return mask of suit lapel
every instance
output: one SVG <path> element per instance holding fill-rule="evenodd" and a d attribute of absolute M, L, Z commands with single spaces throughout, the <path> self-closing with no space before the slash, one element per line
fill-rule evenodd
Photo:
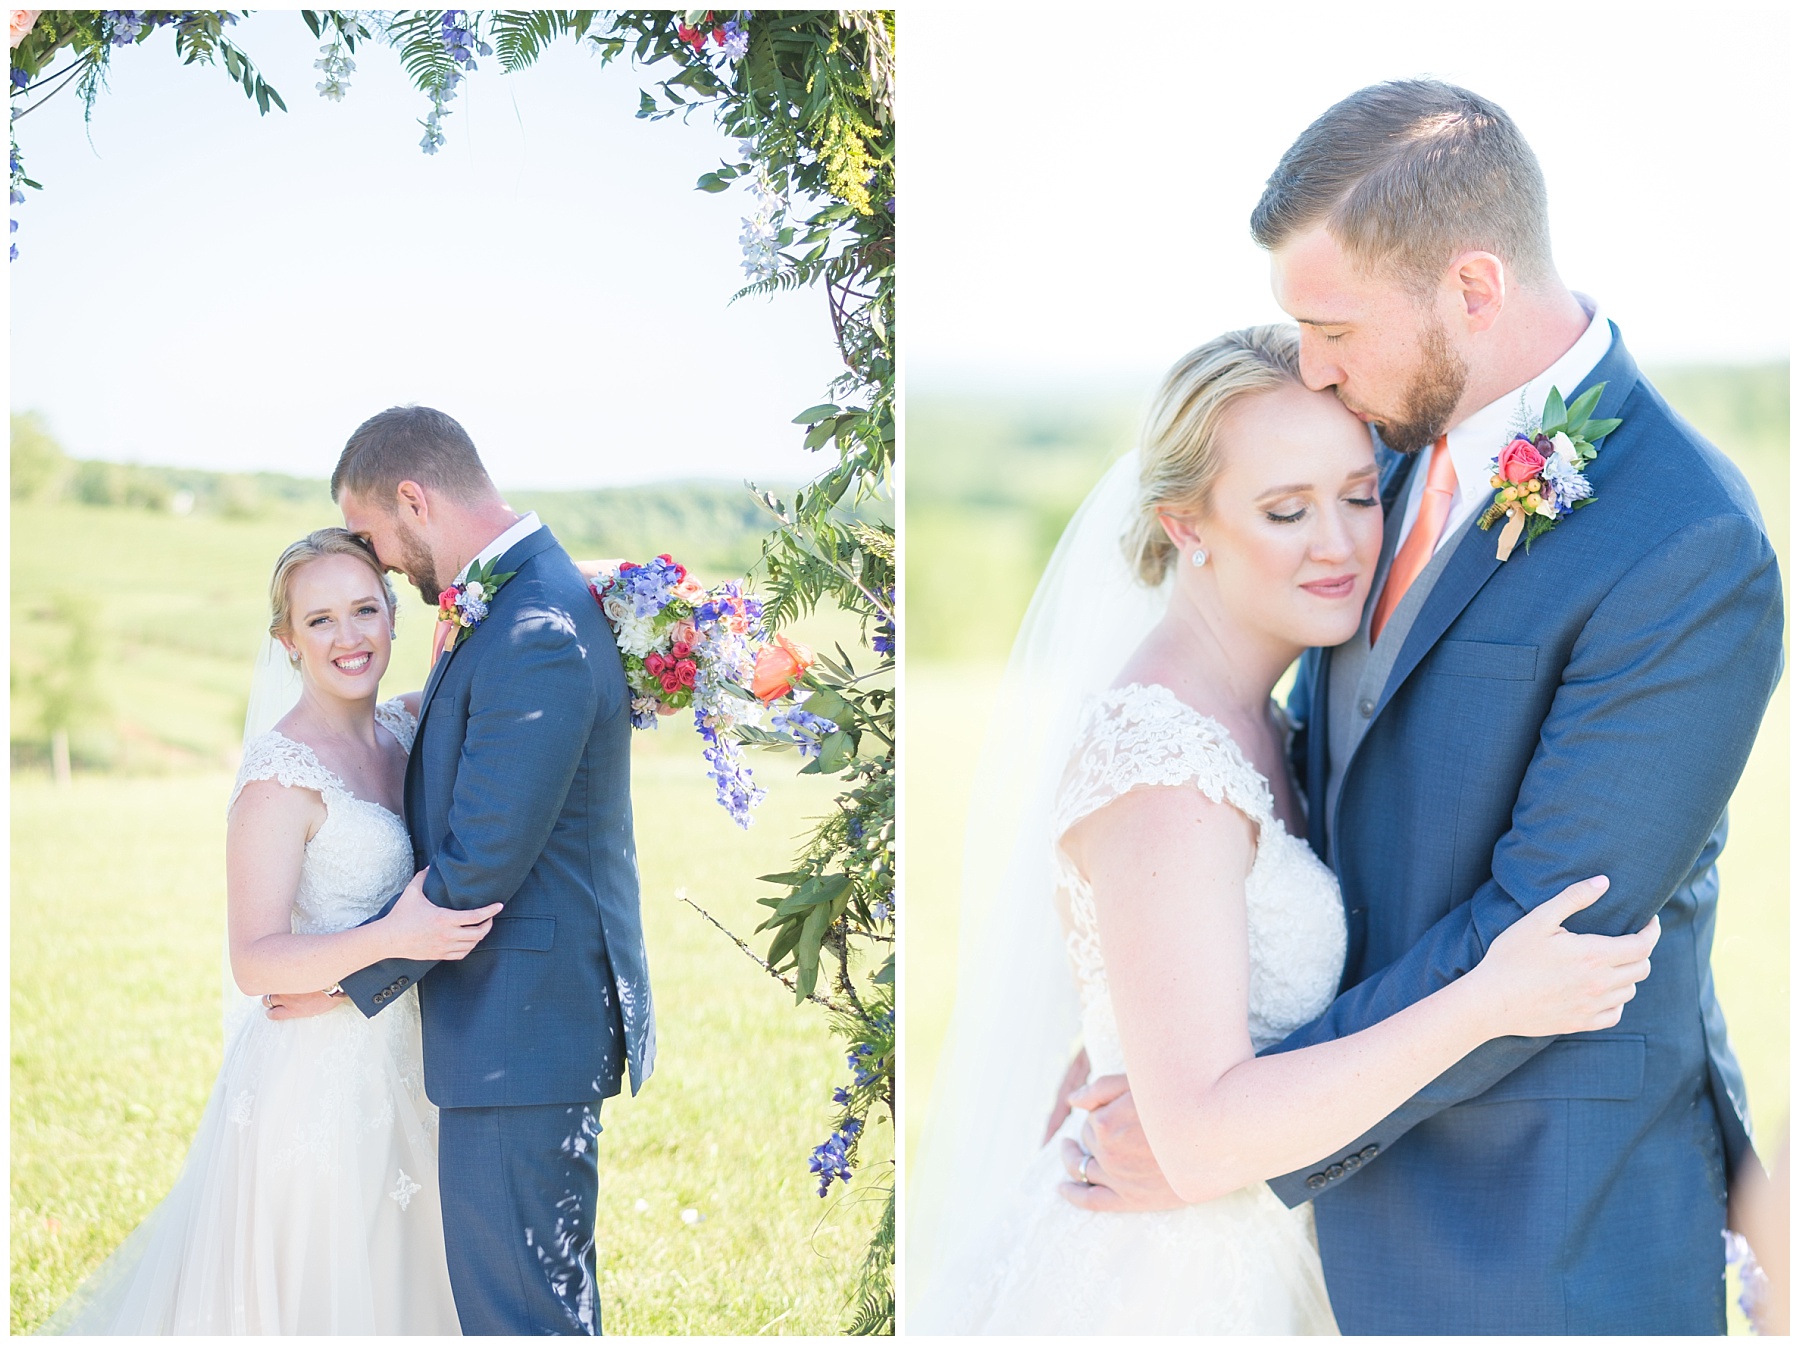
<path fill-rule="evenodd" d="M 500 558 L 494 569 L 499 573 L 514 572 L 514 578 L 529 560 L 541 553 L 557 546 L 556 540 L 548 528 L 543 526 L 513 545 Z M 452 660 L 462 647 L 479 635 L 479 627 L 462 633 L 461 637 L 437 659 L 430 672 L 427 683 L 421 697 L 419 725 L 421 731 L 436 691 L 441 683 Z M 489 608 L 489 614 L 482 624 L 492 621 L 508 603 L 508 595 L 514 591 L 510 582 L 502 585 Z"/>
<path fill-rule="evenodd" d="M 1374 713 L 1378 717 L 1402 684 L 1502 564 L 1524 564 L 1528 555 L 1521 546 L 1505 563 L 1497 560 L 1497 533 L 1470 525 L 1422 606 L 1386 682 Z M 1638 371 L 1613 325 L 1611 347 L 1593 371 L 1565 398 L 1570 402 L 1598 381 L 1608 385 L 1592 416 L 1594 420 L 1614 416 L 1637 382 Z M 1554 545 L 1554 532 L 1539 541 L 1538 546 Z M 1577 517 L 1564 520 L 1559 526 L 1580 526 Z"/>

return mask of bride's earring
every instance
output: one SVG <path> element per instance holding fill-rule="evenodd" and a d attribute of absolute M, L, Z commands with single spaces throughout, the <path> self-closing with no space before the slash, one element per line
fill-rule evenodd
<path fill-rule="evenodd" d="M 1201 567 L 1205 565 L 1208 559 L 1209 554 L 1205 548 L 1196 548 L 1191 555 L 1191 562 L 1196 567 Z"/>
<path fill-rule="evenodd" d="M 291 648 L 286 652 L 291 663 L 297 668 L 300 662 L 301 655 L 297 648 Z"/>

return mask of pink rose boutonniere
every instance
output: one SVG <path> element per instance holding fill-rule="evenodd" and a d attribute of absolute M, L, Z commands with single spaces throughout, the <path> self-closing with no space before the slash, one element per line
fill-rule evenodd
<path fill-rule="evenodd" d="M 1496 557 L 1504 563 L 1522 537 L 1526 548 L 1569 514 L 1593 502 L 1595 492 L 1582 471 L 1597 454 L 1597 442 L 1621 424 L 1618 418 L 1597 420 L 1589 419 L 1604 390 L 1604 383 L 1595 385 L 1566 407 L 1559 391 L 1552 387 L 1538 429 L 1515 436 L 1503 447 L 1491 465 L 1491 483 L 1496 495 L 1477 523 L 1484 531 L 1505 520 L 1498 542 Z"/>

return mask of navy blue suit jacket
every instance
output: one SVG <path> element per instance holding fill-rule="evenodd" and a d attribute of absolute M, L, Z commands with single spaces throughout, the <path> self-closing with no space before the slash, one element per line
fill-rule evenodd
<path fill-rule="evenodd" d="M 1652 970 L 1615 1029 L 1554 1039 L 1499 1038 L 1474 1052 L 1345 1149 L 1272 1184 L 1290 1206 L 1312 1198 L 1331 1298 L 1343 1330 L 1362 1333 L 1628 1333 L 1725 1331 L 1722 1227 L 1727 1174 L 1749 1145 L 1743 1086 L 1709 969 L 1727 805 L 1781 669 L 1782 599 L 1775 557 L 1749 487 L 1732 464 L 1673 412 L 1639 372 L 1614 328 L 1612 348 L 1582 386 L 1607 385 L 1595 416 L 1623 418 L 1588 469 L 1596 500 L 1503 564 L 1495 558 L 1497 532 L 1467 531 L 1422 607 L 1345 774 L 1336 816 L 1325 817 L 1331 650 L 1308 652 L 1292 702 L 1313 847 L 1335 858 L 1350 924 L 1343 989 L 1326 1014 L 1273 1049 L 1288 1050 L 1344 1036 L 1391 1015 L 1472 968 L 1498 932 L 1570 883 L 1604 872 L 1612 887 L 1568 926 L 1617 935 L 1661 917 Z M 1383 450 L 1390 508 L 1410 468 Z"/>
<path fill-rule="evenodd" d="M 422 696 L 419 727 L 405 779 L 405 809 L 418 866 L 430 865 L 425 894 L 440 906 L 469 910 L 497 901 L 507 904 L 482 942 L 464 960 L 433 963 L 387 960 L 342 979 L 344 991 L 371 1017 L 416 982 L 422 1006 L 426 1094 L 441 1107 L 485 1107 L 594 1102 L 617 1093 L 629 1067 L 634 1093 L 653 1068 L 655 1031 L 641 921 L 629 783 L 630 697 L 612 631 L 578 571 L 547 528 L 509 548 L 495 569 L 515 572 L 494 597 L 487 617 L 436 662 Z"/>

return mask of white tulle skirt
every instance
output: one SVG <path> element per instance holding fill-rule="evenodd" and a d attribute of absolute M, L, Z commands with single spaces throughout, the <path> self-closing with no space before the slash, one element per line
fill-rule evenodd
<path fill-rule="evenodd" d="M 1313 1231 L 1310 1204 L 1291 1211 L 1261 1182 L 1213 1201 L 1163 1212 L 1096 1214 L 1071 1205 L 1056 1192 L 1066 1177 L 1059 1154 L 1063 1137 L 1077 1137 L 1085 1114 L 1076 1112 L 1040 1154 L 1005 1215 L 970 1238 L 916 1304 L 907 1323 L 908 1334 L 1143 1335 L 1337 1335 Z"/>
<path fill-rule="evenodd" d="M 371 1020 L 347 1004 L 315 1018 L 276 1022 L 258 1016 L 233 1038 L 181 1174 L 167 1198 L 53 1316 L 44 1331 L 81 1334 L 459 1334 L 445 1258 L 437 1176 L 436 1111 L 424 1096 L 416 992 Z"/>

